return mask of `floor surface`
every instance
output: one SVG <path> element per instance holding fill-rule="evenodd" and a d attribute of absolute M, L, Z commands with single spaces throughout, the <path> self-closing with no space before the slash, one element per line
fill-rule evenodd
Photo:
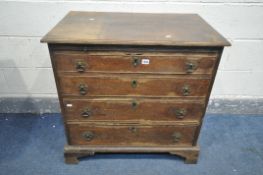
<path fill-rule="evenodd" d="M 198 175 L 263 175 L 263 116 L 218 115 L 207 115 L 202 128 L 199 143 L 201 151 L 198 163 L 193 165 L 185 164 L 181 158 L 167 154 L 101 154 L 88 158 L 83 159 L 78 165 L 68 165 L 64 163 L 63 156 L 63 147 L 65 143 L 65 138 L 63 130 L 63 123 L 60 114 L 33 115 L 27 114 L 0 114 L 0 175 L 100 175 Z"/>

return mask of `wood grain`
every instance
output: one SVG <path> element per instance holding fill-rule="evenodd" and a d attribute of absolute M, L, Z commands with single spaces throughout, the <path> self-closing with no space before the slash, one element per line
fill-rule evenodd
<path fill-rule="evenodd" d="M 183 87 L 189 87 L 189 96 L 196 96 L 205 97 L 207 93 L 209 86 L 210 81 L 208 76 L 205 80 L 199 77 L 187 77 L 171 76 L 167 77 L 149 76 L 132 75 L 128 76 L 124 75 L 106 75 L 102 76 L 96 75 L 88 75 L 84 76 L 59 76 L 59 82 L 61 85 L 61 93 L 65 96 L 158 96 L 179 97 L 183 97 Z M 87 90 L 85 95 L 81 95 L 79 90 L 80 85 L 85 85 Z M 136 87 L 131 86 L 135 80 L 136 82 Z"/>
<path fill-rule="evenodd" d="M 78 157 L 79 158 L 87 156 L 92 156 L 96 153 L 170 153 L 170 154 L 179 156 L 183 158 L 185 158 L 185 163 L 192 164 L 197 163 L 199 153 L 200 149 L 199 146 L 146 146 L 98 146 L 80 145 L 82 146 L 76 145 L 65 145 L 64 149 L 65 161 L 66 163 L 71 164 L 77 164 L 79 161 Z"/>
<path fill-rule="evenodd" d="M 196 14 L 160 14 L 138 13 L 114 13 L 92 12 L 69 12 L 47 35 L 42 38 L 41 42 L 54 43 L 81 44 L 104 44 L 127 45 L 127 43 L 133 45 L 164 45 L 187 46 L 226 46 L 231 44 L 199 16 Z"/>
<path fill-rule="evenodd" d="M 122 120 L 135 120 L 164 121 L 176 121 L 180 122 L 189 121 L 199 121 L 202 116 L 204 108 L 204 100 L 185 100 L 179 99 L 175 100 L 171 99 L 155 99 L 133 98 L 120 98 L 88 99 L 78 99 L 64 98 L 63 101 L 65 112 L 65 117 L 67 121 L 107 121 L 109 122 Z M 179 113 L 183 110 L 182 114 Z"/>
<path fill-rule="evenodd" d="M 167 152 L 186 158 L 186 163 L 197 163 L 199 149 L 196 145 L 205 112 L 223 48 L 228 42 L 197 15 L 169 14 L 158 15 L 154 14 L 139 14 L 117 13 L 70 12 L 57 26 L 42 39 L 43 42 L 48 42 L 61 106 L 64 119 L 65 129 L 69 146 L 65 146 L 65 159 L 67 163 L 77 163 L 79 157 L 95 154 L 97 152 Z M 150 64 L 142 65 L 142 59 L 148 60 Z M 189 63 L 192 70 L 189 71 Z"/>
<path fill-rule="evenodd" d="M 211 74 L 216 60 L 215 61 L 216 56 L 207 56 L 207 54 L 202 54 L 198 53 L 194 54 L 187 54 L 178 52 L 172 53 L 164 53 L 162 54 L 153 52 L 151 53 L 122 53 L 102 52 L 98 53 L 72 52 L 71 53 L 65 52 L 59 52 L 55 54 L 55 62 L 57 66 L 57 71 L 60 72 L 85 73 L 94 72 L 127 73 L 139 73 L 172 74 Z M 79 62 L 84 65 L 84 72 L 78 72 L 78 69 L 76 67 Z M 194 64 L 195 68 L 191 70 L 186 66 L 189 64 Z M 150 62 L 147 64 L 142 64 L 145 60 Z"/>
<path fill-rule="evenodd" d="M 161 146 L 159 145 L 166 146 L 164 145 L 183 146 L 181 145 L 187 146 L 191 146 L 194 138 L 194 134 L 197 127 L 191 126 L 153 126 L 155 127 L 149 126 L 136 126 L 132 125 L 120 126 L 101 126 L 81 124 L 68 124 L 70 137 L 69 144 L 78 145 L 104 145 L 127 146 Z M 86 140 L 83 135 L 86 132 L 90 132 L 94 134 L 93 138 L 90 140 Z M 178 141 L 175 141 L 174 136 L 172 136 L 176 133 L 180 133 L 181 137 Z"/>

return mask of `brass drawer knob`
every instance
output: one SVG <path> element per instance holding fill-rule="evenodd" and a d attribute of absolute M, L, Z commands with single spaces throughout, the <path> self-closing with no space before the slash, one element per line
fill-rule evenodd
<path fill-rule="evenodd" d="M 88 89 L 87 85 L 83 84 L 80 84 L 79 87 L 79 91 L 80 95 L 86 95 L 87 93 L 87 89 Z"/>
<path fill-rule="evenodd" d="M 175 112 L 176 118 L 181 119 L 183 119 L 187 113 L 187 110 L 183 108 L 179 109 L 176 109 Z"/>
<path fill-rule="evenodd" d="M 174 132 L 172 135 L 173 142 L 177 143 L 181 140 L 182 136 L 183 135 L 179 132 Z"/>
<path fill-rule="evenodd" d="M 184 96 L 188 96 L 190 93 L 190 87 L 188 85 L 184 85 L 182 88 L 182 92 Z"/>
<path fill-rule="evenodd" d="M 82 134 L 83 138 L 87 141 L 89 141 L 93 140 L 94 136 L 95 136 L 93 132 L 89 131 L 87 131 Z"/>
<path fill-rule="evenodd" d="M 87 118 L 91 116 L 91 110 L 88 108 L 86 108 L 86 110 L 85 108 L 81 114 L 82 117 Z"/>
<path fill-rule="evenodd" d="M 132 80 L 131 83 L 132 88 L 136 88 L 138 84 L 137 80 Z"/>
<path fill-rule="evenodd" d="M 132 60 L 132 64 L 135 68 L 136 67 L 140 65 L 140 58 L 136 57 L 133 57 Z"/>
<path fill-rule="evenodd" d="M 77 61 L 75 67 L 77 71 L 81 73 L 84 72 L 85 72 L 86 66 L 86 64 L 82 61 Z"/>
<path fill-rule="evenodd" d="M 185 64 L 186 72 L 189 73 L 193 73 L 197 68 L 197 64 L 192 62 L 188 62 Z"/>

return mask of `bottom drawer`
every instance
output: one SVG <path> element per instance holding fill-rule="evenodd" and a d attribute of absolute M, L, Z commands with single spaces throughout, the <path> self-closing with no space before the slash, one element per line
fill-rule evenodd
<path fill-rule="evenodd" d="M 179 146 L 191 146 L 193 142 L 197 126 L 143 126 L 135 125 L 127 126 L 129 125 L 121 126 L 110 126 L 102 125 L 104 126 L 89 124 L 69 124 L 67 126 L 69 137 L 69 144 L 74 145 L 98 145 L 134 146 L 162 146 L 166 145 Z"/>

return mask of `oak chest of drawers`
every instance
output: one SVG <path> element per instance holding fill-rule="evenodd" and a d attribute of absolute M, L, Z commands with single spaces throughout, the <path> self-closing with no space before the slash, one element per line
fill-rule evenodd
<path fill-rule="evenodd" d="M 195 163 L 198 157 L 199 149 L 197 145 L 197 140 L 222 52 L 224 47 L 231 44 L 196 14 L 151 14 L 76 12 L 71 12 L 40 41 L 48 43 L 53 68 L 68 142 L 64 150 L 65 159 L 67 163 L 77 163 L 79 157 L 91 155 L 101 152 L 137 152 L 171 153 L 185 158 L 187 163 Z"/>

